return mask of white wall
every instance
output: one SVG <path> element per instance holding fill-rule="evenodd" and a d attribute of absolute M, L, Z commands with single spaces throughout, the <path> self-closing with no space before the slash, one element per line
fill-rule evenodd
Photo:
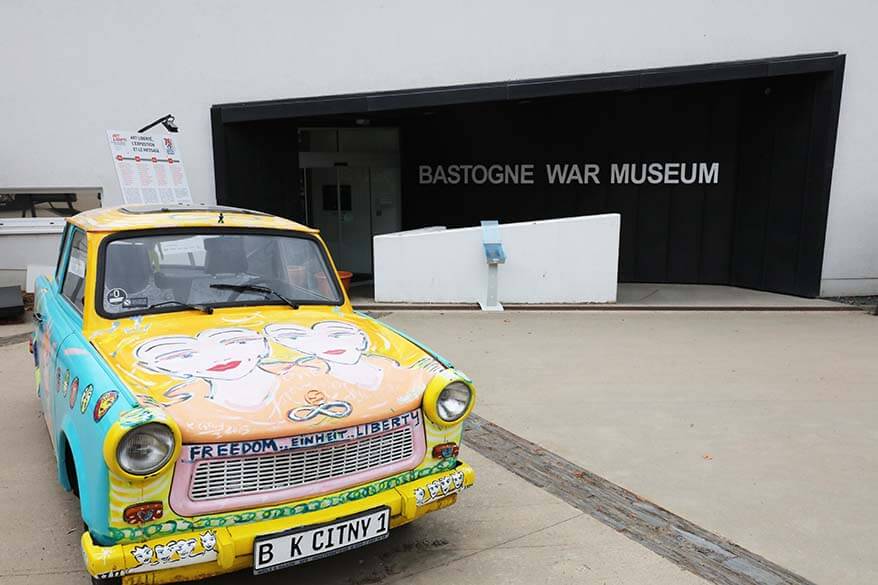
<path fill-rule="evenodd" d="M 502 224 L 499 232 L 508 261 L 499 266 L 498 283 L 499 301 L 503 303 L 601 303 L 616 302 L 620 217 L 617 213 L 542 221 Z M 430 228 L 374 237 L 375 299 L 380 302 L 484 302 L 487 289 L 488 271 L 482 241 L 482 227 L 447 229 Z"/>
<path fill-rule="evenodd" d="M 27 265 L 50 266 L 54 267 L 57 263 L 59 247 L 64 223 L 63 219 L 53 220 L 25 219 L 15 225 L 7 220 L 0 221 L 0 272 L 0 286 L 24 286 L 26 282 Z"/>
<path fill-rule="evenodd" d="M 109 203 L 118 202 L 118 190 L 103 131 L 108 128 L 134 129 L 169 111 L 177 116 L 191 186 L 197 201 L 214 200 L 209 108 L 214 103 L 284 98 L 646 68 L 837 50 L 848 55 L 823 275 L 825 290 L 878 292 L 878 208 L 872 175 L 878 155 L 878 114 L 874 105 L 878 82 L 873 66 L 878 58 L 878 4 L 867 0 L 829 2 L 825 0 L 709 2 L 702 0 L 638 0 L 629 2 L 501 0 L 430 2 L 412 0 L 295 2 L 283 1 L 198 0 L 149 2 L 33 0 L 1 3 L 0 21 L 0 187 L 102 185 Z"/>

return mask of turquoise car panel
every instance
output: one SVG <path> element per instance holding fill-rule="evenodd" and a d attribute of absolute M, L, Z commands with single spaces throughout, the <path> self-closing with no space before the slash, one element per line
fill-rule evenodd
<path fill-rule="evenodd" d="M 104 437 L 121 413 L 137 405 L 137 401 L 105 364 L 95 348 L 82 334 L 82 316 L 61 293 L 55 281 L 40 277 L 35 284 L 35 312 L 41 316 L 34 333 L 35 360 L 40 371 L 38 389 L 41 405 L 55 450 L 59 481 L 66 490 L 72 489 L 74 473 L 77 480 L 82 518 L 97 544 L 113 544 L 109 528 L 109 470 L 103 458 Z M 67 469 L 66 450 L 69 446 L 76 472 Z M 100 400 L 105 394 L 114 399 L 107 409 L 96 410 L 98 403 L 107 404 L 109 400 Z"/>

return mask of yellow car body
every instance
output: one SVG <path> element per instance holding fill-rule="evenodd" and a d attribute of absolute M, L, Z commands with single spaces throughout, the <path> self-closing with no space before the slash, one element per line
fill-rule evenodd
<path fill-rule="evenodd" d="M 87 528 L 80 541 L 87 570 L 98 581 L 134 583 L 166 583 L 201 578 L 254 566 L 254 546 L 268 535 L 307 534 L 312 546 L 347 550 L 323 526 L 387 509 L 388 530 L 455 503 L 458 494 L 474 482 L 474 470 L 457 458 L 464 421 L 472 409 L 476 393 L 470 380 L 439 355 L 388 326 L 354 310 L 338 279 L 327 248 L 315 230 L 278 217 L 227 208 L 158 209 L 129 207 L 94 210 L 69 218 L 55 278 L 38 280 L 35 310 L 40 322 L 34 336 L 37 387 L 56 454 L 62 486 L 78 491 Z M 323 251 L 340 297 L 335 305 L 305 304 L 293 308 L 277 301 L 215 307 L 209 313 L 177 307 L 173 311 L 115 316 L 100 308 L 123 297 L 130 306 L 133 299 L 127 291 L 104 290 L 103 255 L 109 243 L 133 235 L 172 233 L 184 243 L 188 234 L 287 234 L 309 239 Z M 157 424 L 173 434 L 173 452 L 160 468 L 145 475 L 126 471 L 118 457 L 127 433 Z M 441 392 L 451 384 L 466 385 L 470 397 L 463 415 L 448 423 L 437 410 Z M 69 307 L 70 274 L 81 276 L 81 306 Z M 335 532 L 359 546 L 356 519 Z M 149 249 L 147 257 L 157 280 L 160 248 Z M 332 360 L 345 353 L 345 362 Z"/>

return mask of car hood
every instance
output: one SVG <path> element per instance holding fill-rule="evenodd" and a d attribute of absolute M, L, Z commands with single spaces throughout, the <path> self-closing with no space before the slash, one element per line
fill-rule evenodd
<path fill-rule="evenodd" d="M 179 426 L 185 443 L 235 441 L 303 434 L 370 423 L 419 408 L 426 385 L 444 366 L 403 336 L 370 318 L 339 310 L 304 308 L 294 311 L 282 306 L 262 310 L 220 309 L 209 315 L 182 312 L 116 320 L 110 328 L 93 333 L 90 338 L 109 365 L 145 408 L 162 408 Z"/>

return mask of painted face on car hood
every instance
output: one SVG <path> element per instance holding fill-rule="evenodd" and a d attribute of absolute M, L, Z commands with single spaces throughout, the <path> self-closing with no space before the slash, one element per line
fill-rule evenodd
<path fill-rule="evenodd" d="M 178 423 L 185 442 L 226 441 L 284 436 L 359 425 L 418 408 L 427 383 L 443 367 L 418 347 L 377 322 L 361 316 L 322 309 L 278 310 L 273 308 L 263 311 L 219 310 L 210 316 L 176 313 L 115 321 L 112 328 L 96 332 L 91 339 L 118 375 L 144 405 L 160 406 Z"/>

